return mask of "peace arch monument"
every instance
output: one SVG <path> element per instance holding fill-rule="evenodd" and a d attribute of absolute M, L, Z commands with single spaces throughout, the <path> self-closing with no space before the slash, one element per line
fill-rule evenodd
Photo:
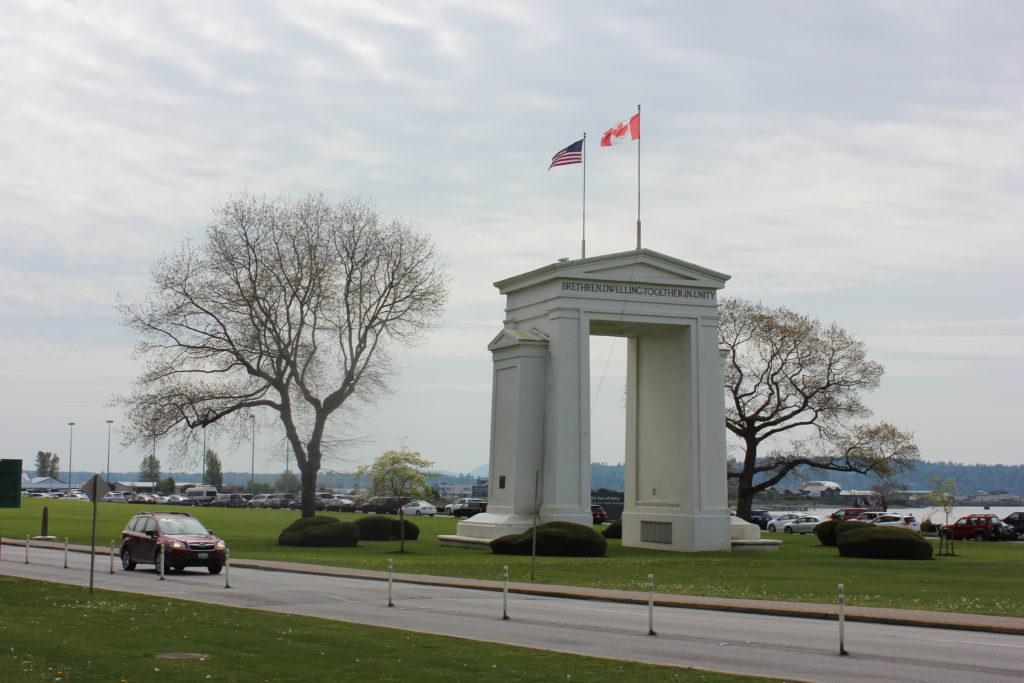
<path fill-rule="evenodd" d="M 590 335 L 623 337 L 628 340 L 623 545 L 677 551 L 729 551 L 732 535 L 757 540 L 756 526 L 735 521 L 731 533 L 726 488 L 726 455 L 722 361 L 718 344 L 718 293 L 730 276 L 646 249 L 560 262 L 494 283 L 507 300 L 505 326 L 489 345 L 493 361 L 493 379 L 488 510 L 458 524 L 457 535 L 440 537 L 445 545 L 478 545 L 500 536 L 530 529 L 536 513 L 540 522 L 560 520 L 590 525 Z"/>

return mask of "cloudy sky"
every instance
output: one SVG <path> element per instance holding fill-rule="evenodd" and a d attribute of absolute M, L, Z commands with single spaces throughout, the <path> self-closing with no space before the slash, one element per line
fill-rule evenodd
<path fill-rule="evenodd" d="M 491 371 L 487 343 L 501 328 L 504 303 L 491 283 L 580 253 L 581 166 L 546 169 L 553 153 L 587 133 L 587 251 L 590 256 L 634 248 L 636 143 L 599 149 L 600 133 L 643 107 L 642 168 L 644 247 L 733 275 L 724 294 L 761 300 L 838 323 L 863 339 L 888 372 L 870 401 L 879 418 L 914 432 L 925 459 L 1015 464 L 1023 461 L 1018 439 L 1024 379 L 1024 277 L 1021 220 L 1024 215 L 1024 3 L 983 0 L 555 2 L 313 0 L 178 2 L 7 0 L 0 26 L 0 275 L 0 418 L 4 456 L 31 460 L 41 448 L 66 456 L 74 420 L 73 469 L 102 470 L 109 418 L 115 420 L 112 470 L 134 470 L 144 454 L 118 446 L 122 416 L 109 399 L 127 390 L 138 369 L 129 356 L 134 340 L 120 325 L 114 297 L 142 295 L 152 262 L 188 237 L 201 238 L 212 209 L 239 192 L 371 199 L 384 217 L 404 219 L 434 236 L 452 270 L 454 294 L 442 327 L 426 344 L 401 355 L 403 370 L 391 396 L 363 410 L 353 429 L 364 441 L 338 454 L 333 467 L 344 470 L 404 443 L 450 471 L 467 471 L 487 462 Z M 592 366 L 595 462 L 620 463 L 624 346 L 595 339 Z M 282 470 L 276 432 L 267 425 L 256 437 L 256 470 Z M 224 438 L 216 444 L 228 470 L 248 470 L 251 446 Z"/>

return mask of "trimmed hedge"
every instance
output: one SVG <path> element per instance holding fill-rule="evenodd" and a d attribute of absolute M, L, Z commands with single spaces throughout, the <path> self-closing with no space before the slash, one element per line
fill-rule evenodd
<path fill-rule="evenodd" d="M 601 534 L 607 539 L 622 539 L 622 522 L 620 518 L 611 523 L 609 526 L 602 530 Z"/>
<path fill-rule="evenodd" d="M 397 540 L 401 538 L 402 520 L 380 515 L 365 515 L 357 518 L 355 523 L 358 528 L 361 540 L 374 541 L 380 541 Z M 406 518 L 404 522 L 405 532 L 405 540 L 410 541 L 417 540 L 420 532 L 419 527 Z"/>
<path fill-rule="evenodd" d="M 342 522 L 336 518 L 323 516 L 315 516 L 297 520 L 284 529 L 279 535 L 278 541 L 279 545 L 314 547 L 351 547 L 356 546 L 361 537 L 356 525 L 350 522 Z"/>
<path fill-rule="evenodd" d="M 607 547 L 607 541 L 601 534 L 589 526 L 568 522 L 554 521 L 541 524 L 537 527 L 536 553 L 541 556 L 593 557 L 604 557 Z M 512 555 L 531 555 L 533 542 L 533 530 L 531 529 L 519 534 L 504 536 L 493 540 L 490 544 L 493 553 Z"/>
<path fill-rule="evenodd" d="M 392 535 L 392 519 L 381 515 L 364 515 L 359 517 L 354 521 L 357 526 L 362 540 L 373 541 L 386 541 L 391 539 Z"/>
<path fill-rule="evenodd" d="M 841 532 L 836 539 L 840 556 L 845 557 L 928 560 L 932 559 L 933 551 L 932 545 L 920 534 L 912 530 L 893 526 L 885 526 L 867 525 L 869 528 L 855 528 Z"/>
<path fill-rule="evenodd" d="M 836 546 L 838 535 L 853 529 L 869 527 L 874 528 L 873 524 L 852 520 L 828 520 L 816 526 L 813 530 L 822 546 Z"/>

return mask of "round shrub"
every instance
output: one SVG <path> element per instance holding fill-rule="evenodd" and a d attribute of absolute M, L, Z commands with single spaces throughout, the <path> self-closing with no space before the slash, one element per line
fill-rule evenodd
<path fill-rule="evenodd" d="M 852 529 L 867 527 L 874 527 L 870 523 L 851 520 L 837 520 L 833 519 L 824 522 L 815 526 L 814 532 L 822 546 L 835 546 L 836 544 L 838 535 Z"/>
<path fill-rule="evenodd" d="M 849 557 L 891 559 L 910 559 L 925 560 L 932 559 L 933 550 L 931 544 L 920 534 L 912 530 L 891 526 L 866 525 L 869 528 L 855 528 L 839 534 L 837 538 L 837 545 L 840 556 Z"/>
<path fill-rule="evenodd" d="M 315 547 L 352 547 L 358 543 L 360 536 L 356 525 L 350 522 L 342 522 L 333 517 L 316 516 L 308 518 L 300 518 L 287 527 L 280 533 L 278 541 L 280 545 Z"/>
<path fill-rule="evenodd" d="M 417 540 L 420 532 L 419 527 L 408 519 L 392 520 L 392 539 L 401 539 L 402 527 L 404 524 L 404 536 L 405 540 Z"/>
<path fill-rule="evenodd" d="M 607 539 L 622 539 L 622 523 L 621 519 L 618 519 L 602 530 L 601 534 Z"/>
<path fill-rule="evenodd" d="M 554 521 L 541 524 L 537 527 L 537 554 L 543 556 L 604 557 L 607 547 L 607 540 L 590 526 L 568 522 Z M 490 543 L 493 554 L 530 555 L 532 551 L 533 537 L 533 530 L 531 529 L 519 534 L 509 535 L 495 539 Z"/>
<path fill-rule="evenodd" d="M 361 539 L 369 541 L 386 541 L 392 539 L 393 522 L 397 522 L 391 518 L 379 515 L 365 515 L 357 518 L 355 523 L 358 528 Z"/>

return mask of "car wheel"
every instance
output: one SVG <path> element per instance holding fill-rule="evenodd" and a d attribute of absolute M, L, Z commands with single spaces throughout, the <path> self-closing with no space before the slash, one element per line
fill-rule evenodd
<path fill-rule="evenodd" d="M 769 524 L 768 527 L 768 531 L 773 533 L 777 531 L 777 527 L 773 524 Z"/>
<path fill-rule="evenodd" d="M 974 540 L 979 542 L 987 540 L 986 539 L 985 534 L 981 531 L 977 531 L 974 535 Z"/>
<path fill-rule="evenodd" d="M 173 570 L 177 573 L 182 574 L 185 570 L 185 566 L 181 565 L 173 566 Z"/>
<path fill-rule="evenodd" d="M 127 546 L 123 546 L 121 550 L 121 562 L 125 571 L 132 571 L 136 568 L 137 564 L 132 557 L 129 549 Z"/>
<path fill-rule="evenodd" d="M 220 573 L 222 569 L 222 564 L 213 564 L 208 566 L 208 570 L 210 574 L 214 574 L 215 575 Z"/>
<path fill-rule="evenodd" d="M 422 514 L 420 510 L 417 510 L 415 513 L 416 516 L 420 516 Z"/>
<path fill-rule="evenodd" d="M 790 527 L 784 527 L 784 532 L 788 534 L 792 534 L 793 533 L 793 529 Z"/>

